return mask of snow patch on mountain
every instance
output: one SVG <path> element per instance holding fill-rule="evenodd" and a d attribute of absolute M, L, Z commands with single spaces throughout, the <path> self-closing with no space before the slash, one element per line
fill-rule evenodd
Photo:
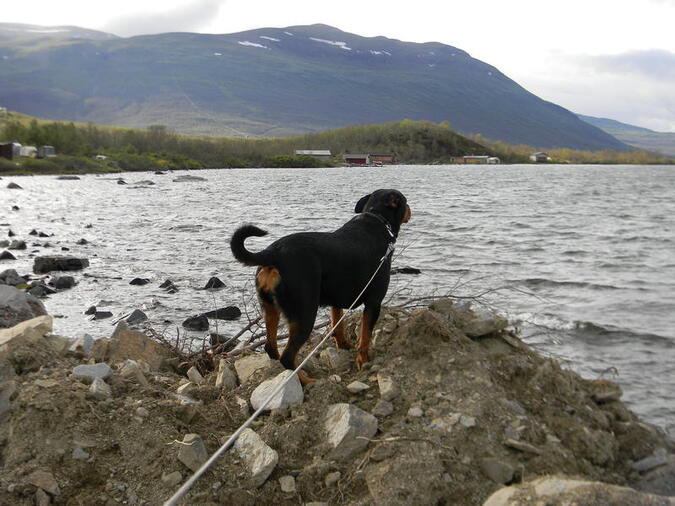
<path fill-rule="evenodd" d="M 244 46 L 256 47 L 260 48 L 269 49 L 267 46 L 257 43 L 249 41 L 238 41 L 238 44 Z"/>
<path fill-rule="evenodd" d="M 346 42 L 339 41 L 335 41 L 310 37 L 310 40 L 335 46 L 341 48 L 341 49 L 350 51 L 353 49 L 349 47 L 348 47 Z"/>

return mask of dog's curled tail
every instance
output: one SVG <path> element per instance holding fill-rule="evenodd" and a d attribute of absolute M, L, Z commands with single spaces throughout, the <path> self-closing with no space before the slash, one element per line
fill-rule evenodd
<path fill-rule="evenodd" d="M 236 230 L 230 241 L 230 246 L 234 257 L 240 262 L 249 266 L 255 266 L 270 265 L 274 262 L 272 252 L 266 250 L 256 253 L 251 252 L 245 248 L 244 241 L 249 237 L 254 236 L 261 237 L 267 235 L 267 232 L 253 225 L 244 225 Z"/>

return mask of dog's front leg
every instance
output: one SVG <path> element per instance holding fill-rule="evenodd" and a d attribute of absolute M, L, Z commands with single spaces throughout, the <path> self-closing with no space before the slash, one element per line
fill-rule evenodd
<path fill-rule="evenodd" d="M 360 371 L 364 364 L 369 361 L 369 347 L 374 327 L 379 317 L 380 311 L 380 305 L 370 305 L 366 304 L 363 312 L 358 347 L 358 351 L 356 361 L 357 367 Z"/>

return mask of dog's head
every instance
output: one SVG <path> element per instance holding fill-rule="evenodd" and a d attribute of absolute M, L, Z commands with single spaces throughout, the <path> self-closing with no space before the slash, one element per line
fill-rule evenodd
<path fill-rule="evenodd" d="M 411 217 L 411 210 L 406 198 L 402 193 L 397 190 L 391 189 L 379 189 L 372 193 L 364 196 L 357 203 L 355 207 L 355 213 L 370 212 L 381 216 L 390 223 L 393 232 L 397 235 L 401 224 L 408 222 Z"/>

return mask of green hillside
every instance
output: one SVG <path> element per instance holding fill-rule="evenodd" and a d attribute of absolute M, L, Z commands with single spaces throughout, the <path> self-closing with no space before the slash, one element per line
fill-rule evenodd
<path fill-rule="evenodd" d="M 250 137 L 298 135 L 356 124 L 388 123 L 408 119 L 436 122 L 449 121 L 457 131 L 516 144 L 526 144 L 541 148 L 564 147 L 579 149 L 625 149 L 625 145 L 566 110 L 533 95 L 493 67 L 475 59 L 460 49 L 438 43 L 409 43 L 382 37 L 365 38 L 322 25 L 269 28 L 227 35 L 177 33 L 121 38 L 76 39 L 44 37 L 25 39 L 0 38 L 0 106 L 44 118 L 144 128 L 160 123 L 180 133 Z"/>
<path fill-rule="evenodd" d="M 453 132 L 448 125 L 406 120 L 390 124 L 362 125 L 296 137 L 256 139 L 190 136 L 171 133 L 163 126 L 157 125 L 145 130 L 136 130 L 79 124 L 38 121 L 23 115 L 11 113 L 8 118 L 0 119 L 0 141 L 15 141 L 27 145 L 53 145 L 60 157 L 44 160 L 17 159 L 12 161 L 0 159 L 0 171 L 59 172 L 108 170 L 144 170 L 192 168 L 255 167 L 294 167 L 321 166 L 325 164 L 309 157 L 292 157 L 295 149 L 330 149 L 335 158 L 327 164 L 339 164 L 342 160 L 341 155 L 350 152 L 382 152 L 395 153 L 399 163 L 446 163 L 456 156 L 470 154 L 494 154 L 493 150 Z M 92 161 L 93 157 L 101 154 L 107 156 L 106 161 Z"/>

